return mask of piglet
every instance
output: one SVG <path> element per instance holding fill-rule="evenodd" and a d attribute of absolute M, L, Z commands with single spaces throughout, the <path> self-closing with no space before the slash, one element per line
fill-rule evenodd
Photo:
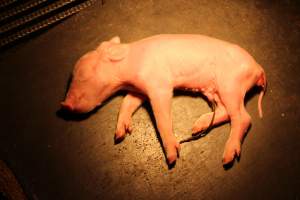
<path fill-rule="evenodd" d="M 231 125 L 230 135 L 225 145 L 223 156 L 223 164 L 231 163 L 236 156 L 240 156 L 241 150 L 241 142 L 251 122 L 251 118 L 244 106 L 244 98 L 247 91 L 254 86 L 262 87 L 258 101 L 259 116 L 262 117 L 261 103 L 266 87 L 266 78 L 263 68 L 242 48 L 234 44 L 202 35 L 179 35 L 165 34 L 150 37 L 131 43 L 120 43 L 120 37 L 114 37 L 110 40 L 102 42 L 98 47 L 82 56 L 76 64 L 73 73 L 73 78 L 68 92 L 65 99 L 61 104 L 62 108 L 73 112 L 84 113 L 91 111 L 118 90 L 125 90 L 129 92 L 124 98 L 119 113 L 115 137 L 117 141 L 122 140 L 126 134 L 132 131 L 131 124 L 131 116 L 142 103 L 146 100 L 150 101 L 165 152 L 168 164 L 174 164 L 179 154 L 180 145 L 173 133 L 171 113 L 171 101 L 174 89 L 190 90 L 201 93 L 206 96 L 209 101 L 215 102 L 216 106 L 214 117 L 212 112 L 204 114 L 193 124 L 192 134 L 206 130 L 210 124 L 215 125 L 229 121 Z"/>

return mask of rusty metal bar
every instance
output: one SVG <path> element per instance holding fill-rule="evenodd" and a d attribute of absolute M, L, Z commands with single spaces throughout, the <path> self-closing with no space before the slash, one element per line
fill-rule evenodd
<path fill-rule="evenodd" d="M 0 48 L 1 48 L 9 44 L 26 36 L 32 33 L 44 28 L 61 20 L 80 11 L 96 2 L 98 0 L 88 0 L 81 3 L 79 4 L 66 10 L 52 16 L 46 19 L 35 24 L 25 28 L 19 31 L 0 40 Z M 67 1 L 68 2 L 71 0 Z"/>
<path fill-rule="evenodd" d="M 9 10 L 3 11 L 5 12 L 0 13 L 0 22 L 11 17 L 15 16 L 19 14 L 35 7 L 39 5 L 48 1 L 49 0 L 33 0 L 26 2 L 23 4 L 21 4 Z"/>
<path fill-rule="evenodd" d="M 47 14 L 71 3 L 77 1 L 75 0 L 59 0 L 47 6 L 27 15 L 17 19 L 0 27 L 0 34 L 2 34 L 15 28 L 23 25 L 31 21 Z"/>
<path fill-rule="evenodd" d="M 0 1 L 0 9 L 5 7 L 18 1 L 19 0 L 4 0 Z"/>

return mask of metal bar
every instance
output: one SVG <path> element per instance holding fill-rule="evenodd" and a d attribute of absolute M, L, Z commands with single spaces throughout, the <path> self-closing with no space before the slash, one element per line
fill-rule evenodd
<path fill-rule="evenodd" d="M 42 21 L 31 26 L 23 29 L 18 32 L 15 33 L 6 37 L 6 38 L 0 40 L 0 48 L 1 48 L 11 43 L 28 35 L 39 30 L 44 28 L 61 20 L 78 12 L 88 7 L 97 1 L 98 0 L 88 0 L 71 8 L 55 15 Z"/>
<path fill-rule="evenodd" d="M 19 0 L 2 0 L 4 1 L 0 1 L 0 9 L 5 7 Z"/>
<path fill-rule="evenodd" d="M 10 23 L 4 25 L 0 27 L 0 34 L 2 34 L 17 27 L 25 24 L 33 20 L 51 12 L 64 6 L 77 0 L 60 0 L 56 2 L 45 7 L 30 14 L 20 18 Z"/>
<path fill-rule="evenodd" d="M 0 14 L 0 22 L 6 19 L 16 15 L 30 9 L 35 7 L 45 2 L 47 2 L 47 0 L 32 0 L 17 6 Z"/>

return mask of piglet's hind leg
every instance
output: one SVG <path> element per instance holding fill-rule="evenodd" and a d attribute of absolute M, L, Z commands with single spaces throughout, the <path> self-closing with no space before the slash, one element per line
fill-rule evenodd
<path fill-rule="evenodd" d="M 213 122 L 212 121 L 212 126 L 225 122 L 229 120 L 229 116 L 226 109 L 223 104 L 220 100 L 219 97 L 216 96 L 214 101 L 216 102 L 215 116 Z M 202 131 L 206 130 L 209 126 L 212 120 L 213 116 L 213 112 L 212 112 L 201 115 L 200 117 L 194 124 L 192 128 L 192 133 L 193 135 Z"/>
<path fill-rule="evenodd" d="M 231 163 L 234 160 L 235 156 L 240 156 L 241 150 L 241 143 L 249 126 L 251 122 L 251 118 L 244 106 L 244 94 L 245 94 L 240 88 L 236 88 L 236 90 L 232 90 L 227 92 L 222 95 L 223 99 L 222 100 L 230 117 L 231 125 L 231 129 L 229 137 L 225 145 L 225 147 L 222 161 L 224 165 Z"/>

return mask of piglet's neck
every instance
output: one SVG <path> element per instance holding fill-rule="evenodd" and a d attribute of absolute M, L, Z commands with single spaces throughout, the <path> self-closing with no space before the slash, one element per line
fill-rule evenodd
<path fill-rule="evenodd" d="M 135 71 L 129 61 L 129 58 L 124 58 L 124 59 L 115 63 L 115 66 L 117 70 L 116 75 L 117 79 L 119 80 L 120 88 L 121 89 L 126 85 L 131 82 L 135 79 L 135 75 L 136 75 Z"/>

